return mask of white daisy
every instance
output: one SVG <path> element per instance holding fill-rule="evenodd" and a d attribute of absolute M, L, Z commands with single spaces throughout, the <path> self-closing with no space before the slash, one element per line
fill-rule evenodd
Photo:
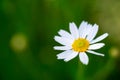
<path fill-rule="evenodd" d="M 88 64 L 89 60 L 88 56 L 87 56 L 86 52 L 89 53 L 101 56 L 104 56 L 104 54 L 98 53 L 92 50 L 96 50 L 99 49 L 105 45 L 104 43 L 96 43 L 102 40 L 108 36 L 108 33 L 106 33 L 102 35 L 95 39 L 94 39 L 98 31 L 98 25 L 96 24 L 92 25 L 87 23 L 87 22 L 84 21 L 80 24 L 79 29 L 76 27 L 75 23 L 73 23 L 73 22 L 69 24 L 70 33 L 68 33 L 68 32 L 64 30 L 61 30 L 57 33 L 61 36 L 56 36 L 54 37 L 55 41 L 56 41 L 64 46 L 55 46 L 54 49 L 57 50 L 63 50 L 63 52 L 57 55 L 57 58 L 60 59 L 64 59 L 65 63 L 66 62 L 74 58 L 78 55 L 79 55 L 79 58 L 82 63 L 86 65 Z"/>

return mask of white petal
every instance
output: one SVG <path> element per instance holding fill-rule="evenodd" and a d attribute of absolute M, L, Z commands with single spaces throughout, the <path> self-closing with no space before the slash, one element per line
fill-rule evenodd
<path fill-rule="evenodd" d="M 87 34 L 88 36 L 91 31 L 92 27 L 91 23 L 90 25 L 89 23 L 87 27 L 86 25 L 86 28 L 82 35 L 82 38 L 86 38 Z"/>
<path fill-rule="evenodd" d="M 57 59 L 63 59 L 68 57 L 73 51 L 72 50 L 68 50 L 66 51 L 65 51 L 59 54 L 57 54 Z"/>
<path fill-rule="evenodd" d="M 99 49 L 105 45 L 104 43 L 98 43 L 90 45 L 88 49 L 90 49 L 94 50 Z"/>
<path fill-rule="evenodd" d="M 89 60 L 89 59 L 86 53 L 85 52 L 81 52 L 80 54 L 79 52 L 79 58 L 82 63 L 86 65 L 88 64 Z"/>
<path fill-rule="evenodd" d="M 108 33 L 106 33 L 102 35 L 95 39 L 90 42 L 92 44 L 100 41 L 104 39 L 108 36 Z"/>
<path fill-rule="evenodd" d="M 60 30 L 58 33 L 60 36 L 72 39 L 74 39 L 71 34 L 64 30 Z"/>
<path fill-rule="evenodd" d="M 102 56 L 104 56 L 104 54 L 99 53 L 89 50 L 87 52 L 97 55 Z"/>
<path fill-rule="evenodd" d="M 54 49 L 57 50 L 68 50 L 72 48 L 72 46 L 54 46 Z"/>
<path fill-rule="evenodd" d="M 86 38 L 86 37 L 89 33 L 92 27 L 92 25 L 87 23 L 88 22 L 83 21 L 80 25 L 79 30 L 79 34 L 81 38 Z"/>
<path fill-rule="evenodd" d="M 98 31 L 98 25 L 96 24 L 94 24 L 90 32 L 87 37 L 88 42 L 89 41 L 93 40 L 96 35 Z"/>
<path fill-rule="evenodd" d="M 88 23 L 84 21 L 83 20 L 79 27 L 79 34 L 81 38 L 85 38 L 86 35 L 83 34 L 86 34 L 86 29 L 88 28 L 86 28 L 88 25 Z"/>
<path fill-rule="evenodd" d="M 70 31 L 73 37 L 76 39 L 79 37 L 79 33 L 76 25 L 75 26 L 75 22 L 74 24 L 73 22 L 69 24 Z"/>
<path fill-rule="evenodd" d="M 73 51 L 70 55 L 65 58 L 64 61 L 67 62 L 72 59 L 76 57 L 78 54 L 78 52 Z"/>
<path fill-rule="evenodd" d="M 61 44 L 64 45 L 70 45 L 74 42 L 72 41 L 74 40 L 70 39 L 57 36 L 54 37 L 55 41 L 56 41 Z"/>

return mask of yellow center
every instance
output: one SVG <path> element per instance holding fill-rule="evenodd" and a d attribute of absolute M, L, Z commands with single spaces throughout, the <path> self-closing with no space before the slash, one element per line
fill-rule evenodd
<path fill-rule="evenodd" d="M 72 47 L 73 50 L 79 52 L 84 52 L 88 49 L 89 45 L 89 41 L 85 39 L 81 38 L 79 38 L 73 42 Z"/>

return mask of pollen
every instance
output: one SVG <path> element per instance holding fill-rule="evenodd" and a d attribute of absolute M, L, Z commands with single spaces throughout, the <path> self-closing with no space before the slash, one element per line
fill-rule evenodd
<path fill-rule="evenodd" d="M 72 49 L 77 52 L 84 52 L 88 49 L 89 45 L 89 41 L 85 39 L 81 38 L 79 38 L 75 40 L 72 45 Z"/>

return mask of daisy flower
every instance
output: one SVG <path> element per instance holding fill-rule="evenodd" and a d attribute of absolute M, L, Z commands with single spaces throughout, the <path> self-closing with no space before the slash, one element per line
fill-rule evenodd
<path fill-rule="evenodd" d="M 64 59 L 65 62 L 67 62 L 72 59 L 76 57 L 78 54 L 79 56 L 79 58 L 82 63 L 86 65 L 88 64 L 89 60 L 88 56 L 87 54 L 89 53 L 94 54 L 100 56 L 104 56 L 104 54 L 98 53 L 92 50 L 96 50 L 101 48 L 106 44 L 102 43 L 97 43 L 102 40 L 108 36 L 108 33 L 104 33 L 104 34 L 96 38 L 95 37 L 98 31 L 98 25 L 96 24 L 92 25 L 87 23 L 88 22 L 83 21 L 80 25 L 78 29 L 76 25 L 74 22 L 70 23 L 69 24 L 70 33 L 64 30 L 61 30 L 57 33 L 61 36 L 56 36 L 54 37 L 55 41 L 61 44 L 63 46 L 54 46 L 54 49 L 57 50 L 63 50 L 63 52 L 61 52 L 61 53 L 57 55 L 57 59 Z"/>

